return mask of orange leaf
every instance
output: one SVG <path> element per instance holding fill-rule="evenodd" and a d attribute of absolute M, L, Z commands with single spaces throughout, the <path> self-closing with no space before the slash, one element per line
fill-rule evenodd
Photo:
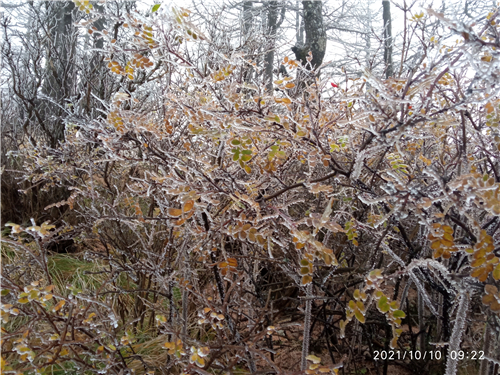
<path fill-rule="evenodd" d="M 62 300 L 54 306 L 53 311 L 57 311 L 59 310 L 65 305 L 66 301 Z"/>
<path fill-rule="evenodd" d="M 301 285 L 306 285 L 312 282 L 312 276 L 308 275 L 304 275 L 306 276 L 303 276 L 301 281 Z"/>
<path fill-rule="evenodd" d="M 174 208 L 169 208 L 168 211 L 168 213 L 170 216 L 177 217 L 181 216 L 183 212 L 182 211 L 182 210 Z"/>
<path fill-rule="evenodd" d="M 186 218 L 181 218 L 183 219 L 180 219 L 174 222 L 174 225 L 179 226 L 183 224 L 186 220 Z"/>
<path fill-rule="evenodd" d="M 487 110 L 487 112 L 488 114 L 494 111 L 494 109 L 493 105 L 489 102 L 485 105 L 485 107 Z"/>
<path fill-rule="evenodd" d="M 185 213 L 191 211 L 194 206 L 194 201 L 192 200 L 185 202 L 183 209 L 183 213 L 184 211 Z"/>

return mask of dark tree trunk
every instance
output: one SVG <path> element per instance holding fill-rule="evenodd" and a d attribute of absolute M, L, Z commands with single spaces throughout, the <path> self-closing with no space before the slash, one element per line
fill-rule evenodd
<path fill-rule="evenodd" d="M 244 38 L 248 37 L 248 35 L 251 29 L 253 21 L 253 12 L 252 14 L 253 6 L 253 2 L 251 1 L 245 1 L 243 5 L 243 34 Z"/>
<path fill-rule="evenodd" d="M 322 6 L 322 1 L 303 1 L 303 16 L 306 39 L 304 46 L 296 46 L 292 47 L 292 51 L 296 54 L 296 59 L 301 61 L 301 63 L 309 69 L 317 69 L 322 64 L 326 50 L 326 30 L 323 23 Z M 310 52 L 312 52 L 312 59 L 309 66 L 306 58 Z"/>
<path fill-rule="evenodd" d="M 63 114 L 60 106 L 64 107 L 64 98 L 70 98 L 73 81 L 73 70 L 74 64 L 71 60 L 74 58 L 75 50 L 75 41 L 73 33 L 72 14 L 75 4 L 71 1 L 47 3 L 50 10 L 49 15 L 50 19 L 49 24 L 49 44 L 47 50 L 47 71 L 42 90 L 45 95 L 50 98 L 50 101 L 45 101 L 40 111 L 43 115 L 43 120 L 51 123 L 49 131 L 50 147 L 56 147 L 59 141 L 64 140 L 64 123 L 62 118 Z"/>
<path fill-rule="evenodd" d="M 384 34 L 384 53 L 385 73 L 387 79 L 393 75 L 392 49 L 392 32 L 391 21 L 390 2 L 387 0 L 383 0 L 383 12 Z"/>

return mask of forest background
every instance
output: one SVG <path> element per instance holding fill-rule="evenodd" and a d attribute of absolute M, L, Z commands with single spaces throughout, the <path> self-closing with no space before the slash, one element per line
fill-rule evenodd
<path fill-rule="evenodd" d="M 391 374 L 496 374 L 500 365 L 500 155 L 499 38 L 498 3 L 472 0 L 428 4 L 406 1 L 237 1 L 176 4 L 76 0 L 55 2 L 34 1 L 2 3 L 1 130 L 1 266 L 1 372 L 7 374 Z"/>

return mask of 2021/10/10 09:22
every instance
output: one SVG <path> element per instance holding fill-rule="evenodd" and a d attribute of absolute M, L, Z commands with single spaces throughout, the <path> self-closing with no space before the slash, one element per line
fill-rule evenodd
<path fill-rule="evenodd" d="M 401 351 L 395 350 L 385 351 L 374 351 L 374 360 L 403 360 L 407 359 L 414 360 L 440 360 L 442 357 L 442 350 L 420 351 L 421 350 L 413 351 Z M 461 351 L 449 351 L 448 354 L 449 357 L 454 360 L 484 360 L 484 351 Z"/>

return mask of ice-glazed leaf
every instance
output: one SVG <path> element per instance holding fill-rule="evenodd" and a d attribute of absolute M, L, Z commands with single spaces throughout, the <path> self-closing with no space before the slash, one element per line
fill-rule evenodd
<path fill-rule="evenodd" d="M 59 311 L 66 303 L 66 301 L 62 300 L 60 301 L 53 307 L 53 311 Z"/>
<path fill-rule="evenodd" d="M 493 272 L 492 273 L 493 278 L 496 280 L 500 280 L 500 263 L 498 263 L 495 268 Z"/>
<path fill-rule="evenodd" d="M 311 354 L 306 357 L 307 360 L 311 361 L 316 364 L 319 364 L 321 362 L 321 358 L 320 358 L 316 356 Z"/>
<path fill-rule="evenodd" d="M 301 285 L 306 285 L 312 282 L 312 276 L 308 275 L 304 275 L 302 278 L 301 283 Z"/>
<path fill-rule="evenodd" d="M 356 319 L 361 323 L 365 323 L 365 317 L 361 311 L 359 310 L 355 310 L 354 314 L 355 314 Z"/>
<path fill-rule="evenodd" d="M 184 213 L 188 212 L 192 210 L 194 206 L 194 201 L 192 200 L 190 200 L 186 202 L 183 207 L 183 211 Z"/>
<path fill-rule="evenodd" d="M 483 304 L 488 305 L 495 301 L 496 299 L 495 295 L 491 294 L 487 294 L 483 296 L 482 300 Z"/>
<path fill-rule="evenodd" d="M 355 290 L 353 295 L 356 300 L 359 300 L 361 298 L 360 291 L 361 290 L 357 289 Z"/>
<path fill-rule="evenodd" d="M 500 311 L 500 302 L 497 300 L 496 300 L 492 302 L 490 306 L 490 309 L 495 312 Z"/>
<path fill-rule="evenodd" d="M 406 316 L 406 314 L 401 310 L 397 310 L 393 312 L 393 316 L 396 318 L 400 319 L 404 319 Z"/>
<path fill-rule="evenodd" d="M 489 294 L 493 294 L 493 295 L 498 293 L 498 290 L 496 286 L 494 285 L 489 284 L 485 285 L 485 292 Z"/>
<path fill-rule="evenodd" d="M 8 223 L 4 225 L 6 226 L 10 226 L 12 229 L 12 233 L 14 234 L 23 232 L 23 230 L 21 226 L 17 224 L 12 223 Z"/>
<path fill-rule="evenodd" d="M 301 275 L 305 275 L 309 274 L 309 268 L 307 267 L 301 267 L 300 272 Z"/>
<path fill-rule="evenodd" d="M 388 300 L 386 296 L 384 294 L 379 300 L 377 305 L 380 311 L 384 313 L 388 312 L 390 308 L 390 305 L 388 304 Z"/>
<path fill-rule="evenodd" d="M 174 222 L 175 227 L 176 226 L 180 226 L 185 223 L 187 218 L 182 218 Z"/>
<path fill-rule="evenodd" d="M 397 343 L 398 337 L 393 337 L 390 343 L 391 350 L 392 349 L 393 349 L 397 347 Z"/>
<path fill-rule="evenodd" d="M 494 108 L 492 104 L 490 103 L 492 102 L 488 102 L 485 106 L 486 109 L 488 114 L 493 112 L 494 110 Z"/>
<path fill-rule="evenodd" d="M 181 209 L 173 208 L 169 208 L 168 211 L 168 213 L 170 216 L 177 217 L 181 216 L 183 212 Z"/>
<path fill-rule="evenodd" d="M 18 300 L 19 303 L 24 304 L 28 303 L 30 301 L 28 297 L 28 293 L 24 293 L 24 292 L 20 294 Z"/>
<path fill-rule="evenodd" d="M 350 300 L 348 304 L 350 309 L 354 311 L 354 310 L 358 309 L 356 307 L 356 304 L 354 300 Z"/>
<path fill-rule="evenodd" d="M 156 12 L 161 6 L 161 4 L 155 4 L 152 8 L 152 13 Z"/>

